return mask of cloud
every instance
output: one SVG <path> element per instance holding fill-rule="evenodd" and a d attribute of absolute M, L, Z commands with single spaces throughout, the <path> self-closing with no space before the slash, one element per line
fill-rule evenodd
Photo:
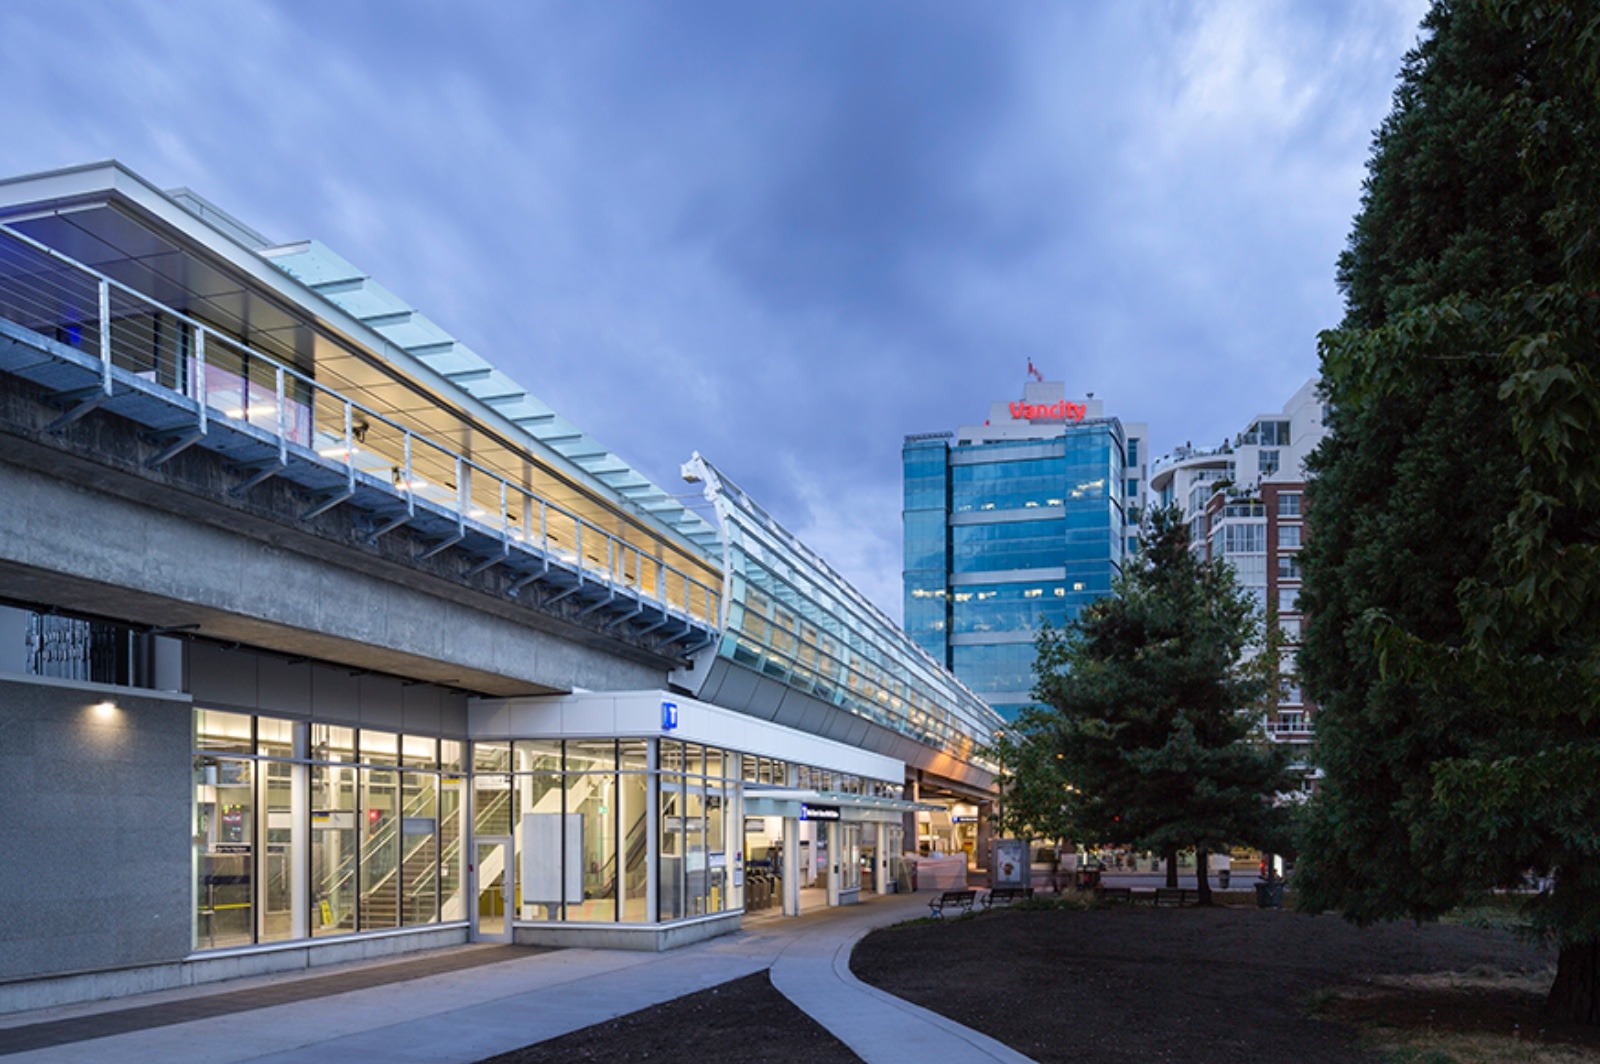
<path fill-rule="evenodd" d="M 1016 392 L 1028 359 L 1128 420 L 1149 421 L 1157 451 L 1187 439 L 1220 439 L 1281 402 L 1315 369 L 1315 333 L 1339 317 L 1332 267 L 1358 203 L 1361 168 L 1424 0 L 1138 2 L 987 7 L 901 2 L 442 5 L 414 0 L 343 2 L 10 0 L 0 48 L 0 88 L 12 102 L 0 170 L 13 174 L 116 156 L 160 185 L 187 185 L 277 240 L 320 237 L 670 490 L 682 459 L 698 448 L 898 616 L 901 436 L 982 420 L 990 401 Z"/>

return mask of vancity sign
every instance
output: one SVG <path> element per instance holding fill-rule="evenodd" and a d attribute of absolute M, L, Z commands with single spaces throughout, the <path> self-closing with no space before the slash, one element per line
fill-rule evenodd
<path fill-rule="evenodd" d="M 1063 400 L 1052 404 L 1036 404 L 1013 400 L 1010 404 L 1010 413 L 1013 419 L 1040 420 L 1055 420 L 1081 422 L 1085 418 L 1086 405 Z"/>

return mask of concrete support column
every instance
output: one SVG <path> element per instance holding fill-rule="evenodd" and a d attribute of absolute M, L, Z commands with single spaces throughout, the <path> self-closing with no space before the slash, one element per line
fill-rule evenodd
<path fill-rule="evenodd" d="M 991 821 L 995 805 L 991 802 L 982 802 L 977 805 L 977 814 L 978 818 L 974 859 L 977 866 L 984 869 L 989 869 L 992 855 L 992 843 L 995 835 Z"/>
<path fill-rule="evenodd" d="M 828 855 L 824 867 L 827 876 L 826 891 L 826 903 L 828 907 L 837 907 L 840 903 L 840 877 L 843 864 L 843 856 L 840 851 L 842 833 L 838 822 L 830 821 L 825 824 L 825 829 L 822 837 L 826 840 Z"/>
<path fill-rule="evenodd" d="M 801 873 L 799 820 L 787 817 L 783 821 L 782 913 L 786 916 L 800 916 L 800 883 Z"/>
<path fill-rule="evenodd" d="M 918 814 L 914 812 L 909 812 L 903 815 L 903 845 L 905 850 L 909 852 L 918 852 Z M 910 801 L 920 801 L 920 771 L 910 777 L 906 782 L 905 795 Z"/>
<path fill-rule="evenodd" d="M 875 822 L 872 826 L 874 842 L 874 883 L 878 894 L 886 894 L 889 875 L 889 860 L 888 845 L 890 832 L 887 825 Z"/>

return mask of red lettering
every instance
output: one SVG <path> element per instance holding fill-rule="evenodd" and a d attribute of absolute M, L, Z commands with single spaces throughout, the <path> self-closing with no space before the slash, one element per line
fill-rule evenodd
<path fill-rule="evenodd" d="M 1011 418 L 1031 420 L 1037 419 L 1083 421 L 1086 414 L 1086 405 L 1063 400 L 1053 404 L 1045 405 L 1038 405 L 1021 401 L 1013 401 L 1009 403 Z"/>

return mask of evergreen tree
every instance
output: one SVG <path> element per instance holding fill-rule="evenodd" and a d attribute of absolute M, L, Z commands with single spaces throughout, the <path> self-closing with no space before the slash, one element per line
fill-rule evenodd
<path fill-rule="evenodd" d="M 1240 843 L 1280 849 L 1287 830 L 1287 812 L 1274 798 L 1295 784 L 1282 751 L 1258 735 L 1263 706 L 1277 679 L 1268 655 L 1241 665 L 1241 654 L 1259 632 L 1254 604 L 1225 563 L 1201 561 L 1190 548 L 1187 528 L 1174 510 L 1152 513 L 1141 564 L 1120 576 L 1112 595 L 1091 604 L 1067 630 L 1046 629 L 1040 636 L 1035 697 L 1049 708 L 1062 776 L 1076 791 L 1080 823 L 1086 835 L 1111 844 L 1128 844 L 1167 855 L 1169 882 L 1176 884 L 1173 857 L 1181 847 L 1195 846 L 1202 871 L 1208 854 Z M 1206 876 L 1200 875 L 1202 904 L 1211 901 Z"/>
<path fill-rule="evenodd" d="M 1597 351 L 1596 247 L 1597 17 L 1562 3 L 1439 1 L 1426 18 L 1424 41 L 1406 58 L 1393 112 L 1378 133 L 1362 207 L 1338 273 L 1348 301 L 1345 322 L 1322 338 L 1323 383 L 1333 432 L 1312 461 L 1314 534 L 1303 556 L 1309 621 L 1300 663 L 1306 690 L 1321 704 L 1316 727 L 1324 787 L 1307 811 L 1298 886 L 1303 908 L 1335 908 L 1356 921 L 1435 917 L 1481 890 L 1519 885 L 1529 870 L 1555 875 L 1555 890 L 1530 903 L 1532 918 L 1559 943 L 1562 957 L 1549 1005 L 1553 1017 L 1600 1024 L 1600 602 Z"/>

